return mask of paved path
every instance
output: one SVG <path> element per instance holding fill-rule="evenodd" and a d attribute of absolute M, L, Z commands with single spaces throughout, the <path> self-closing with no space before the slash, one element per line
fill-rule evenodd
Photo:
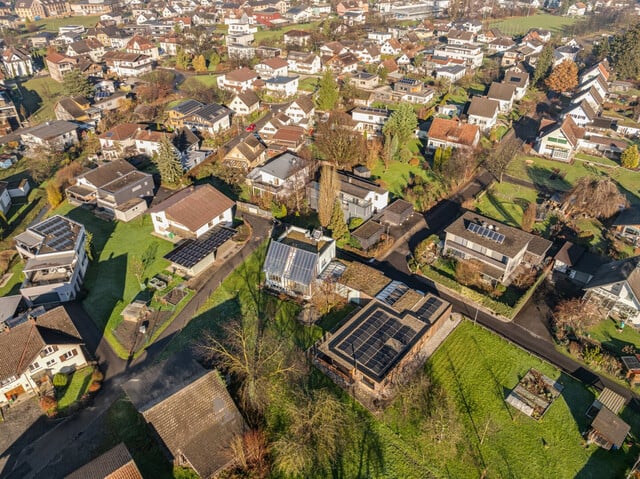
<path fill-rule="evenodd" d="M 96 397 L 94 404 L 69 418 L 39 437 L 33 437 L 27 444 L 23 442 L 14 442 L 2 455 L 7 465 L 0 472 L 0 477 L 10 479 L 55 479 L 71 472 L 61 466 L 65 449 L 71 444 L 82 444 L 82 436 L 109 408 L 122 393 L 120 385 L 153 363 L 175 337 L 196 314 L 199 308 L 228 275 L 259 247 L 271 232 L 271 221 L 245 214 L 245 219 L 250 223 L 253 233 L 251 238 L 240 251 L 217 269 L 167 328 L 142 356 L 130 363 L 118 357 L 103 337 L 103 333 L 91 319 L 78 302 L 66 305 L 78 329 L 85 341 L 87 350 L 95 357 L 105 374 L 105 379 L 101 391 Z"/>

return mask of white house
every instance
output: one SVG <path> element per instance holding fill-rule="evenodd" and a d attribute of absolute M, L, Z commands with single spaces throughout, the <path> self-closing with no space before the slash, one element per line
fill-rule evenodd
<path fill-rule="evenodd" d="M 279 57 L 271 57 L 263 60 L 254 66 L 254 70 L 259 74 L 260 78 L 264 80 L 276 77 L 284 77 L 288 76 L 289 65 L 286 59 Z"/>
<path fill-rule="evenodd" d="M 245 116 L 259 110 L 260 106 L 260 100 L 256 93 L 251 90 L 246 90 L 246 91 L 236 94 L 228 106 L 230 109 L 238 115 Z"/>
<path fill-rule="evenodd" d="M 356 125 L 355 130 L 362 132 L 366 132 L 375 136 L 381 134 L 383 127 L 390 115 L 389 110 L 367 107 L 358 107 L 351 111 L 352 118 Z"/>
<path fill-rule="evenodd" d="M 219 76 L 217 80 L 219 88 L 231 91 L 240 92 L 251 89 L 253 88 L 253 84 L 258 78 L 257 73 L 249 68 L 244 67 Z"/>
<path fill-rule="evenodd" d="M 191 238 L 199 238 L 217 225 L 231 226 L 233 222 L 235 203 L 210 184 L 203 184 L 186 188 L 176 193 L 150 210 L 155 234 L 171 240 Z"/>
<path fill-rule="evenodd" d="M 321 61 L 319 56 L 313 53 L 299 52 L 290 51 L 287 56 L 287 60 L 289 68 L 292 71 L 304 74 L 311 74 L 311 75 L 320 73 L 322 69 Z"/>
<path fill-rule="evenodd" d="M 21 398 L 39 395 L 51 385 L 53 376 L 58 373 L 70 373 L 87 364 L 82 348 L 83 341 L 64 307 L 58 307 L 38 315 L 35 319 L 19 318 L 8 321 L 12 325 L 0 335 L 0 348 L 3 352 L 0 376 L 0 406 L 5 406 Z"/>
<path fill-rule="evenodd" d="M 7 79 L 20 77 L 31 76 L 34 72 L 33 64 L 31 56 L 26 50 L 16 47 L 8 47 L 3 50 L 1 58 L 4 72 Z"/>
<path fill-rule="evenodd" d="M 267 92 L 272 95 L 286 98 L 294 96 L 298 90 L 298 76 L 278 76 L 265 80 L 265 88 Z"/>
<path fill-rule="evenodd" d="M 435 48 L 433 55 L 438 56 L 464 60 L 467 65 L 472 68 L 479 68 L 483 62 L 483 54 L 481 46 L 472 44 L 466 44 L 464 45 L 440 45 Z"/>
<path fill-rule="evenodd" d="M 477 125 L 484 131 L 490 130 L 497 123 L 497 116 L 500 109 L 500 102 L 484 97 L 477 96 L 472 98 L 468 111 L 468 124 Z"/>
<path fill-rule="evenodd" d="M 138 129 L 133 135 L 134 144 L 137 152 L 151 157 L 158 153 L 163 140 L 164 138 L 172 139 L 172 135 L 166 132 L 162 132 L 143 129 Z"/>
<path fill-rule="evenodd" d="M 493 82 L 491 85 L 487 94 L 487 98 L 498 101 L 500 112 L 507 113 L 512 110 L 516 92 L 516 87 L 510 84 Z"/>
<path fill-rule="evenodd" d="M 139 76 L 152 71 L 154 66 L 153 59 L 146 55 L 132 53 L 113 51 L 107 51 L 102 59 L 106 62 L 109 71 L 122 78 Z"/>
<path fill-rule="evenodd" d="M 315 113 L 315 108 L 311 97 L 307 95 L 303 95 L 292 101 L 284 110 L 285 115 L 290 118 L 292 124 L 310 123 Z"/>
<path fill-rule="evenodd" d="M 250 171 L 247 177 L 246 183 L 250 188 L 252 193 L 257 195 L 268 194 L 280 199 L 284 199 L 289 197 L 297 191 L 301 193 L 301 197 L 304 197 L 304 189 L 309 179 L 309 164 L 305 160 L 290 152 L 285 152 L 262 166 L 257 167 Z"/>
<path fill-rule="evenodd" d="M 534 148 L 538 154 L 549 157 L 553 159 L 565 162 L 569 162 L 578 147 L 580 141 L 584 136 L 584 130 L 576 124 L 571 116 L 567 115 L 561 123 L 556 122 L 542 123 Z"/>
<path fill-rule="evenodd" d="M 15 237 L 16 249 L 21 257 L 25 262 L 23 273 L 25 277 L 20 290 L 21 294 L 29 305 L 45 305 L 74 300 L 80 290 L 88 264 L 88 260 L 85 249 L 86 236 L 84 226 L 60 215 L 55 215 L 33 226 L 28 227 L 25 231 Z"/>

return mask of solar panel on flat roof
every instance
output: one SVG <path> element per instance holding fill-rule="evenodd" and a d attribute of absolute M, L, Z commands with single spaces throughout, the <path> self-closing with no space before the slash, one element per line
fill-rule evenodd
<path fill-rule="evenodd" d="M 193 240 L 187 240 L 170 252 L 163 257 L 173 263 L 188 268 L 193 267 L 231 238 L 237 232 L 233 229 L 221 226 L 216 226 L 211 231 L 201 238 Z"/>

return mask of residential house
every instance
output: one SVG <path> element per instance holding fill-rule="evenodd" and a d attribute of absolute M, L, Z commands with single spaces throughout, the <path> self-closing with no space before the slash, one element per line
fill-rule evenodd
<path fill-rule="evenodd" d="M 293 46 L 302 48 L 310 46 L 312 37 L 311 32 L 300 30 L 290 30 L 284 33 L 284 42 L 285 46 L 289 47 Z"/>
<path fill-rule="evenodd" d="M 71 13 L 70 8 L 70 3 L 65 0 L 16 0 L 14 7 L 15 12 L 18 17 L 34 21 L 42 18 L 67 16 Z"/>
<path fill-rule="evenodd" d="M 528 73 L 521 71 L 517 69 L 508 69 L 505 73 L 502 83 L 514 86 L 516 90 L 514 98 L 516 101 L 520 101 L 525 95 L 528 89 L 529 85 L 529 77 Z"/>
<path fill-rule="evenodd" d="M 67 56 L 54 51 L 47 52 L 45 59 L 45 63 L 50 74 L 51 78 L 59 82 L 63 82 L 63 76 L 75 68 L 78 63 L 78 59 Z"/>
<path fill-rule="evenodd" d="M 134 133 L 133 137 L 135 144 L 136 153 L 145 155 L 150 158 L 159 152 L 163 140 L 168 139 L 172 141 L 174 137 L 172 133 L 160 131 L 154 131 L 140 128 Z"/>
<path fill-rule="evenodd" d="M 229 226 L 233 224 L 233 219 L 235 203 L 210 184 L 201 185 L 188 187 L 174 194 L 167 199 L 150 209 L 155 234 L 172 240 L 176 238 L 198 238 L 210 231 L 215 225 Z"/>
<path fill-rule="evenodd" d="M 99 135 L 99 139 L 102 155 L 105 160 L 115 160 L 126 157 L 130 154 L 132 155 L 136 152 L 135 137 L 136 132 L 142 128 L 142 125 L 131 123 L 124 123 L 115 126 L 109 130 Z"/>
<path fill-rule="evenodd" d="M 297 193 L 303 198 L 305 187 L 309 179 L 310 169 L 307 161 L 291 152 L 286 152 L 272 159 L 264 165 L 252 169 L 247 176 L 246 182 L 249 187 L 252 194 L 258 196 L 269 195 L 280 200 L 286 199 Z"/>
<path fill-rule="evenodd" d="M 325 67 L 331 70 L 334 74 L 339 75 L 350 73 L 357 71 L 359 60 L 354 54 L 350 52 L 346 52 L 335 56 L 329 59 L 325 63 Z"/>
<path fill-rule="evenodd" d="M 95 126 L 102 116 L 102 114 L 100 110 L 92 106 L 86 98 L 80 96 L 76 97 L 64 97 L 57 101 L 54 106 L 54 112 L 58 120 L 65 120 L 86 123 Z"/>
<path fill-rule="evenodd" d="M 94 459 L 69 475 L 65 476 L 65 479 L 85 479 L 89 478 L 98 479 L 144 479 L 125 444 L 122 442 Z"/>
<path fill-rule="evenodd" d="M 211 104 L 202 106 L 184 116 L 181 120 L 184 126 L 189 129 L 207 133 L 213 135 L 231 127 L 231 117 L 232 111 L 223 105 L 213 103 Z"/>
<path fill-rule="evenodd" d="M 499 109 L 501 113 L 508 113 L 512 110 L 516 92 L 516 87 L 507 83 L 502 83 L 492 82 L 486 97 L 489 99 L 498 101 L 499 105 Z"/>
<path fill-rule="evenodd" d="M 254 91 L 250 90 L 245 91 L 236 94 L 228 106 L 235 114 L 242 116 L 246 116 L 259 110 L 260 106 L 260 99 Z"/>
<path fill-rule="evenodd" d="M 640 255 L 629 258 L 610 262 L 603 265 L 594 273 L 593 277 L 585 287 L 584 300 L 593 302 L 604 311 L 628 322 L 635 326 L 640 325 L 640 271 L 638 267 L 640 263 Z"/>
<path fill-rule="evenodd" d="M 483 59 L 483 55 L 481 47 L 477 45 L 468 44 L 464 45 L 440 45 L 434 48 L 433 55 L 438 56 L 456 59 L 463 60 L 467 66 L 474 69 L 482 66 Z"/>
<path fill-rule="evenodd" d="M 311 18 L 311 8 L 304 6 L 297 6 L 289 9 L 283 14 L 284 18 L 289 19 L 292 23 L 296 24 L 309 22 Z"/>
<path fill-rule="evenodd" d="M 445 66 L 436 68 L 434 72 L 434 76 L 436 79 L 449 81 L 450 83 L 454 83 L 462 79 L 467 73 L 467 68 L 463 65 L 452 65 L 450 66 Z"/>
<path fill-rule="evenodd" d="M 60 306 L 38 315 L 35 319 L 27 319 L 6 329 L 0 336 L 0 406 L 6 406 L 19 399 L 39 395 L 51 387 L 53 376 L 58 373 L 68 374 L 87 364 L 82 347 L 83 341 L 73 322 L 64 308 Z"/>
<path fill-rule="evenodd" d="M 446 36 L 448 44 L 455 45 L 462 45 L 466 44 L 473 43 L 476 35 L 472 32 L 463 30 L 450 29 Z"/>
<path fill-rule="evenodd" d="M 580 141 L 584 136 L 584 129 L 578 126 L 571 116 L 566 116 L 561 123 L 551 121 L 541 122 L 539 133 L 535 143 L 534 150 L 539 154 L 554 159 L 565 162 L 569 162 L 578 147 Z"/>
<path fill-rule="evenodd" d="M 224 156 L 224 164 L 230 167 L 246 171 L 251 169 L 264 163 L 267 158 L 267 149 L 264 143 L 256 137 L 253 133 L 246 132 L 234 138 L 224 146 L 225 155 Z"/>
<path fill-rule="evenodd" d="M 596 90 L 600 98 L 605 99 L 609 92 L 609 86 L 607 80 L 605 80 L 603 75 L 599 75 L 582 80 L 576 89 L 578 96 L 582 92 L 591 88 L 592 86 Z"/>
<path fill-rule="evenodd" d="M 563 116 L 570 116 L 579 127 L 585 127 L 593 122 L 597 118 L 597 114 L 590 105 L 587 101 L 583 100 L 582 102 L 576 103 L 571 104 L 568 108 L 563 114 Z"/>
<path fill-rule="evenodd" d="M 262 61 L 254 66 L 254 70 L 258 73 L 261 79 L 269 79 L 277 77 L 284 77 L 288 76 L 288 72 L 289 66 L 287 60 L 280 57 L 275 57 L 262 60 Z"/>
<path fill-rule="evenodd" d="M 372 90 L 379 85 L 379 79 L 378 75 L 366 72 L 367 71 L 358 71 L 349 78 L 349 82 L 357 88 L 365 90 Z"/>
<path fill-rule="evenodd" d="M 587 7 L 585 3 L 581 2 L 576 2 L 568 7 L 567 11 L 566 16 L 584 16 L 587 10 Z"/>
<path fill-rule="evenodd" d="M 304 145 L 307 138 L 305 129 L 303 127 L 295 125 L 286 125 L 279 128 L 268 141 L 269 148 L 277 148 L 295 151 L 297 152 Z"/>
<path fill-rule="evenodd" d="M 219 76 L 217 80 L 220 89 L 236 92 L 242 92 L 253 88 L 253 84 L 258 78 L 257 73 L 249 68 L 244 67 Z"/>
<path fill-rule="evenodd" d="M 285 232 L 276 239 L 272 239 L 269 245 L 263 267 L 263 271 L 265 275 L 265 284 L 268 288 L 294 296 L 308 298 L 312 296 L 317 278 L 335 257 L 336 253 L 336 244 L 333 239 L 324 235 L 321 230 L 310 231 L 294 226 L 288 226 Z"/>
<path fill-rule="evenodd" d="M 433 120 L 427 134 L 427 149 L 434 151 L 439 148 L 443 149 L 450 148 L 460 148 L 473 149 L 478 145 L 480 138 L 480 130 L 478 126 L 464 123 L 457 119 L 449 119 L 436 117 Z"/>
<path fill-rule="evenodd" d="M 146 55 L 115 51 L 108 51 L 103 58 L 110 72 L 120 77 L 124 78 L 133 76 L 136 77 L 152 71 L 154 67 L 154 63 L 152 58 Z"/>
<path fill-rule="evenodd" d="M 0 133 L 5 135 L 11 132 L 21 126 L 21 121 L 15 104 L 10 96 L 8 91 L 0 86 Z"/>
<path fill-rule="evenodd" d="M 366 220 L 370 218 L 376 213 L 383 210 L 389 202 L 389 192 L 372 182 L 341 171 L 338 175 L 340 183 L 340 190 L 337 195 L 337 197 L 343 209 L 347 221 L 354 217 Z M 312 181 L 307 189 L 307 197 L 309 202 L 309 206 L 312 210 L 317 211 L 319 202 L 319 181 Z"/>
<path fill-rule="evenodd" d="M 160 39 L 159 46 L 159 53 L 168 55 L 173 56 L 177 55 L 177 53 L 181 45 L 181 39 L 174 35 L 170 35 L 164 37 Z"/>
<path fill-rule="evenodd" d="M 580 74 L 580 82 L 584 83 L 593 78 L 598 76 L 602 76 L 603 80 L 608 83 L 611 71 L 607 60 L 605 59 L 587 69 Z"/>
<path fill-rule="evenodd" d="M 101 210 L 119 220 L 126 221 L 138 216 L 147 210 L 147 200 L 154 197 L 154 183 L 152 175 L 139 171 L 125 160 L 116 160 L 112 162 L 106 163 L 75 178 L 75 184 L 68 187 L 65 191 L 68 201 L 73 204 L 86 205 L 95 205 Z"/>
<path fill-rule="evenodd" d="M 20 136 L 22 142 L 28 147 L 33 149 L 39 147 L 52 150 L 65 150 L 71 146 L 79 143 L 78 129 L 78 125 L 64 120 L 47 121 L 39 125 L 22 130 Z"/>
<path fill-rule="evenodd" d="M 249 60 L 253 59 L 256 55 L 256 50 L 254 46 L 249 45 L 245 45 L 238 43 L 227 43 L 227 51 L 228 57 L 237 60 Z"/>
<path fill-rule="evenodd" d="M 10 79 L 29 76 L 33 75 L 34 69 L 32 58 L 29 52 L 19 47 L 6 47 L 2 52 L 1 58 L 3 72 L 5 79 Z"/>
<path fill-rule="evenodd" d="M 282 98 L 288 98 L 293 96 L 298 92 L 299 76 L 279 76 L 271 78 L 265 80 L 265 89 L 270 95 Z"/>
<path fill-rule="evenodd" d="M 482 131 L 489 131 L 497 122 L 497 116 L 500 109 L 500 103 L 496 100 L 490 99 L 486 97 L 476 96 L 471 99 L 471 102 L 467 112 L 468 118 L 468 123 L 474 125 L 478 125 Z"/>
<path fill-rule="evenodd" d="M 373 41 L 380 45 L 384 44 L 384 43 L 394 37 L 392 35 L 390 32 L 376 31 L 370 31 L 372 32 L 368 32 L 367 37 L 368 39 Z"/>
<path fill-rule="evenodd" d="M 148 56 L 153 60 L 159 60 L 159 50 L 157 46 L 152 42 L 138 35 L 131 38 L 127 44 L 126 43 L 125 51 L 129 53 Z"/>
<path fill-rule="evenodd" d="M 356 107 L 351 113 L 352 118 L 356 125 L 355 129 L 360 132 L 366 132 L 373 135 L 381 135 L 383 127 L 389 117 L 390 113 L 388 110 L 368 107 Z"/>
<path fill-rule="evenodd" d="M 105 52 L 105 47 L 96 39 L 87 39 L 85 40 L 80 40 L 67 45 L 66 55 L 70 57 L 87 56 L 94 62 L 100 62 Z"/>
<path fill-rule="evenodd" d="M 291 124 L 291 119 L 283 112 L 282 111 L 275 113 L 269 112 L 262 118 L 260 120 L 257 125 L 258 131 L 258 139 L 264 139 L 269 140 L 274 136 L 279 129 Z"/>
<path fill-rule="evenodd" d="M 604 101 L 604 98 L 600 94 L 596 87 L 592 86 L 584 90 L 577 92 L 572 98 L 572 103 L 579 103 L 585 100 L 594 111 L 599 112 Z"/>
<path fill-rule="evenodd" d="M 382 55 L 397 56 L 402 53 L 402 46 L 398 40 L 394 38 L 385 41 L 380 47 L 380 51 Z"/>
<path fill-rule="evenodd" d="M 491 42 L 487 45 L 488 52 L 493 53 L 502 53 L 507 51 L 513 48 L 516 44 L 512 39 L 508 38 L 501 38 L 495 40 Z"/>
<path fill-rule="evenodd" d="M 315 113 L 315 107 L 311 96 L 307 95 L 301 95 L 294 100 L 284 108 L 284 112 L 291 120 L 292 124 L 298 125 L 299 124 L 304 124 L 308 125 L 313 121 L 313 117 Z"/>
<path fill-rule="evenodd" d="M 640 246 L 640 207 L 633 205 L 626 208 L 620 212 L 613 223 L 612 228 L 616 235 L 628 241 L 635 246 Z"/>
<path fill-rule="evenodd" d="M 443 252 L 460 259 L 478 261 L 481 266 L 481 275 L 489 281 L 507 284 L 512 280 L 520 265 L 525 264 L 528 252 L 532 252 L 542 261 L 552 243 L 516 228 L 508 226 L 473 212 L 466 212 L 444 229 L 446 234 Z"/>
<path fill-rule="evenodd" d="M 163 452 L 174 466 L 190 468 L 198 477 L 210 479 L 236 463 L 233 446 L 242 437 L 244 426 L 243 419 L 226 388 L 224 380 L 216 370 L 207 371 L 188 355 L 184 354 L 151 366 L 121 386 L 133 405 L 149 425 Z"/>
<path fill-rule="evenodd" d="M 311 75 L 317 74 L 321 72 L 322 66 L 321 61 L 319 56 L 313 53 L 289 51 L 287 57 L 288 66 L 290 71 Z"/>
<path fill-rule="evenodd" d="M 174 128 L 180 128 L 184 127 L 184 118 L 202 108 L 204 104 L 196 100 L 190 99 L 186 99 L 169 108 L 166 111 L 167 117 L 167 123 Z"/>
<path fill-rule="evenodd" d="M 23 270 L 25 278 L 21 286 L 20 292 L 29 305 L 43 305 L 74 300 L 79 293 L 88 264 L 88 260 L 85 248 L 86 236 L 84 226 L 63 216 L 55 215 L 27 228 L 24 232 L 14 237 L 18 253 L 25 263 Z"/>
<path fill-rule="evenodd" d="M 331 41 L 333 42 L 328 42 L 320 46 L 319 50 L 320 54 L 326 57 L 333 57 L 341 54 L 348 53 L 348 49 L 341 43 L 337 41 Z"/>

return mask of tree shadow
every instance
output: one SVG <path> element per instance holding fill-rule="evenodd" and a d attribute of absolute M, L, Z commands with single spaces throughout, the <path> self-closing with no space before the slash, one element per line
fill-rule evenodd
<path fill-rule="evenodd" d="M 31 470 L 27 463 L 21 462 L 18 466 L 17 460 L 23 452 L 27 452 L 34 447 L 30 445 L 43 435 L 53 429 L 58 422 L 47 418 L 42 414 L 6 449 L 0 454 L 0 458 L 6 459 L 6 463 L 0 472 L 0 477 L 8 479 L 23 479 Z"/>
<path fill-rule="evenodd" d="M 513 124 L 513 128 L 515 132 L 517 138 L 525 142 L 530 141 L 535 138 L 538 128 L 538 122 L 536 119 L 526 116 L 525 116 Z"/>
<path fill-rule="evenodd" d="M 564 174 L 559 168 L 554 171 L 552 169 L 543 167 L 536 165 L 531 165 L 526 167 L 527 176 L 536 189 L 547 194 L 551 195 L 557 192 L 562 192 L 567 191 L 571 188 L 571 184 L 565 179 Z"/>
<path fill-rule="evenodd" d="M 519 224 L 516 220 L 504 207 L 501 201 L 495 196 L 491 190 L 487 190 L 485 195 L 491 204 L 498 212 L 503 218 L 503 222 L 512 226 L 517 226 L 518 228 Z"/>

